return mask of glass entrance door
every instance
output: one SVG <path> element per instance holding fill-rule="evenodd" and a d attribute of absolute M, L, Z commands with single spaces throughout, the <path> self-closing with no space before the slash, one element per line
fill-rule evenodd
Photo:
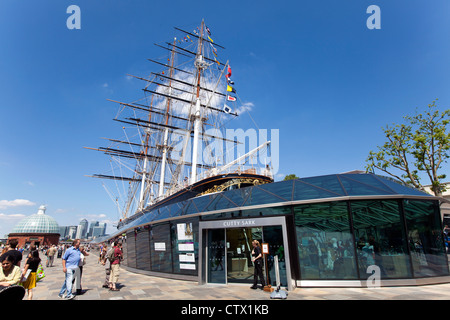
<path fill-rule="evenodd" d="M 257 227 L 255 228 L 238 228 L 226 229 L 227 264 L 227 282 L 234 283 L 252 283 L 253 281 L 254 268 L 251 259 L 251 252 L 253 248 L 252 243 L 253 240 L 261 241 L 262 237 L 262 227 Z"/>
<path fill-rule="evenodd" d="M 265 257 L 263 272 L 266 281 L 274 287 L 276 286 L 275 257 L 278 257 L 278 262 L 281 286 L 286 286 L 292 291 L 293 285 L 289 261 L 289 245 L 287 239 L 285 217 L 268 217 L 267 218 L 227 220 L 205 221 L 200 223 L 199 229 L 203 239 L 201 244 L 205 250 L 199 250 L 199 257 L 202 262 L 201 267 L 201 283 L 245 283 L 249 284 L 253 282 L 254 268 L 251 259 L 252 243 L 253 239 L 268 244 L 269 252 Z"/>
<path fill-rule="evenodd" d="M 268 243 L 269 247 L 269 254 L 265 257 L 263 273 L 267 283 L 270 283 L 274 288 L 276 285 L 275 262 L 275 256 L 278 256 L 278 262 L 281 286 L 287 286 L 285 255 L 283 241 L 282 226 L 264 226 L 266 227 L 246 228 L 214 229 L 208 230 L 208 283 L 253 283 L 254 268 L 251 259 L 252 241 L 257 240 L 261 243 Z M 268 273 L 265 269 L 268 268 Z"/>
<path fill-rule="evenodd" d="M 212 229 L 208 231 L 208 248 L 207 255 L 208 259 L 207 263 L 208 275 L 208 283 L 226 283 L 226 277 L 225 254 L 226 250 L 225 245 L 225 229 Z"/>
<path fill-rule="evenodd" d="M 286 266 L 285 259 L 285 254 L 283 242 L 282 226 L 267 226 L 263 228 L 263 242 L 268 243 L 269 247 L 269 253 L 266 257 L 266 266 L 268 269 L 268 280 L 266 280 L 272 287 L 276 287 L 277 283 L 276 284 L 275 261 L 275 256 L 279 257 L 278 258 L 278 265 L 280 281 L 280 286 L 287 286 Z M 267 274 L 265 270 L 264 276 L 267 278 Z"/>

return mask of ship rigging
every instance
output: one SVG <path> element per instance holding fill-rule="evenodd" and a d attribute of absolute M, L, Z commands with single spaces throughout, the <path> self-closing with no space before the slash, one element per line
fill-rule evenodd
<path fill-rule="evenodd" d="M 111 144 L 107 147 L 85 148 L 102 152 L 111 157 L 111 169 L 109 173 L 89 175 L 91 177 L 112 180 L 119 191 L 117 197 L 104 185 L 112 200 L 116 203 L 121 219 L 119 226 L 158 206 L 213 192 L 272 182 L 273 178 L 269 165 L 252 161 L 260 152 L 267 152 L 271 141 L 266 141 L 242 155 L 234 156 L 235 147 L 243 142 L 233 137 L 228 137 L 225 132 L 227 123 L 238 116 L 235 105 L 238 99 L 231 76 L 232 71 L 229 62 L 219 59 L 219 50 L 226 49 L 212 40 L 210 30 L 202 20 L 200 26 L 191 32 L 175 27 L 176 32 L 183 35 L 164 45 L 154 44 L 159 48 L 164 49 L 168 55 L 165 60 L 147 59 L 161 70 L 152 72 L 147 76 L 128 75 L 129 77 L 143 81 L 145 85 L 143 89 L 144 97 L 134 102 L 109 101 L 119 105 L 119 112 L 114 120 L 122 125 L 124 137 L 120 139 L 104 138 Z M 127 133 L 131 128 L 138 132 L 133 135 Z M 119 197 L 127 199 L 119 205 Z M 131 175 L 125 175 L 124 168 L 128 169 Z"/>

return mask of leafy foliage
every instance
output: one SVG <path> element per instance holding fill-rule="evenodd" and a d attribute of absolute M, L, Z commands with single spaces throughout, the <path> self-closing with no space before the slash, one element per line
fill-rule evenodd
<path fill-rule="evenodd" d="M 387 126 L 383 130 L 387 140 L 376 152 L 370 151 L 366 160 L 367 164 L 366 169 L 367 172 L 372 172 L 376 169 L 380 170 L 401 181 L 416 188 L 424 190 L 421 181 L 420 174 L 424 173 L 429 179 L 433 193 L 440 196 L 444 190 L 445 192 L 443 181 L 447 176 L 441 172 L 444 164 L 450 156 L 450 131 L 447 129 L 450 121 L 450 109 L 440 112 L 437 108 L 435 100 L 423 113 L 417 113 L 413 116 L 404 116 L 406 124 L 395 124 L 391 126 Z"/>
<path fill-rule="evenodd" d="M 287 175 L 286 175 L 283 181 L 291 180 L 295 179 L 299 179 L 299 177 L 298 177 L 294 174 L 289 174 Z"/>

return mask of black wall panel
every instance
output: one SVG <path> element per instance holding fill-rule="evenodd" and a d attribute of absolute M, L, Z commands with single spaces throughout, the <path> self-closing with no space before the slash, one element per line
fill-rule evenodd
<path fill-rule="evenodd" d="M 135 233 L 133 229 L 131 232 L 127 232 L 127 266 L 129 267 L 136 268 L 136 252 Z"/>
<path fill-rule="evenodd" d="M 136 268 L 149 271 L 150 269 L 150 236 L 149 227 L 143 227 L 138 230 L 136 234 Z"/>

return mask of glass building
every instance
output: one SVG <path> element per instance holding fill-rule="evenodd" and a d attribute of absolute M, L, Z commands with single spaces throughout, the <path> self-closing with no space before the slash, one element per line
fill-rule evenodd
<path fill-rule="evenodd" d="M 443 237 L 439 198 L 403 185 L 388 178 L 372 174 L 348 173 L 305 178 L 266 184 L 199 196 L 150 211 L 128 222 L 107 238 L 122 237 L 125 258 L 124 265 L 132 271 L 181 279 L 195 280 L 201 283 L 251 283 L 253 279 L 253 266 L 251 260 L 251 242 L 255 239 L 265 244 L 268 251 L 265 257 L 265 274 L 271 284 L 275 285 L 275 264 L 277 259 L 281 284 L 289 288 L 311 286 L 365 286 L 375 274 L 383 285 L 410 285 L 430 283 L 450 282 L 448 261 Z M 109 239 L 99 237 L 98 243 Z"/>
<path fill-rule="evenodd" d="M 59 226 L 54 218 L 45 214 L 46 207 L 42 205 L 39 208 L 38 212 L 23 219 L 16 225 L 8 236 L 8 240 L 17 239 L 19 247 L 28 246 L 32 244 L 37 246 L 42 245 L 47 245 L 58 244 L 60 233 Z"/>
<path fill-rule="evenodd" d="M 54 218 L 45 214 L 45 210 L 46 210 L 45 206 L 40 206 L 38 213 L 32 215 L 23 219 L 13 228 L 12 233 L 59 233 L 59 226 Z"/>

